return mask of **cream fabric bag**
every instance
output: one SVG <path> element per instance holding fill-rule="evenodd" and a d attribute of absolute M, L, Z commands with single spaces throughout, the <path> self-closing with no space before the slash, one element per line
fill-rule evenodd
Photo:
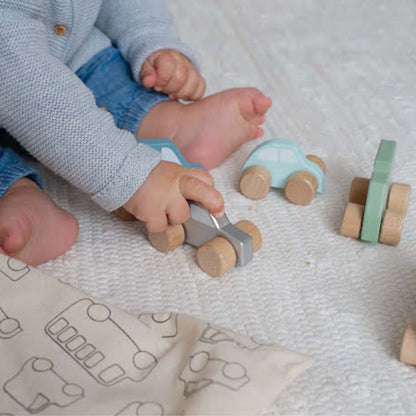
<path fill-rule="evenodd" d="M 143 314 L 136 318 L 117 308 L 87 295 L 16 260 L 0 255 L 0 414 L 115 415 L 221 415 L 258 414 L 268 409 L 286 385 L 312 364 L 312 359 L 273 345 L 266 345 L 251 338 L 225 330 L 188 316 L 174 313 Z"/>

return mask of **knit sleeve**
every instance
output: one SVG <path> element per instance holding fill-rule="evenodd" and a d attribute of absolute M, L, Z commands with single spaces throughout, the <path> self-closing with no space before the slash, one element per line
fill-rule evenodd
<path fill-rule="evenodd" d="M 147 146 L 137 144 L 133 135 L 116 127 L 110 114 L 97 108 L 92 92 L 61 61 L 51 55 L 48 49 L 45 26 L 34 11 L 12 10 L 7 6 L 8 0 L 0 0 L 0 126 L 4 127 L 33 155 L 42 163 L 87 194 L 104 209 L 111 211 L 123 205 L 143 183 L 149 173 L 160 160 L 160 154 Z M 27 0 L 20 3 L 31 3 Z"/>
<path fill-rule="evenodd" d="M 197 66 L 196 60 L 192 52 L 185 44 L 180 41 L 175 29 L 173 19 L 163 0 L 103 0 L 101 8 L 96 24 L 106 35 L 110 37 L 120 50 L 124 58 L 130 63 L 133 74 L 137 82 L 140 82 L 140 73 L 143 63 L 151 53 L 158 50 L 167 49 L 173 49 L 185 55 Z"/>

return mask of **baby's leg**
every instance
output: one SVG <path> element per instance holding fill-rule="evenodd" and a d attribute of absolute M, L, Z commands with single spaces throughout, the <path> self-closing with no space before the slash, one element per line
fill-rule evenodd
<path fill-rule="evenodd" d="M 78 222 L 73 216 L 56 205 L 46 193 L 32 180 L 25 176 L 25 162 L 9 150 L 0 149 L 0 182 L 5 183 L 13 181 L 1 195 L 0 200 L 0 253 L 13 257 L 35 266 L 58 256 L 68 250 L 75 243 L 78 233 Z"/>
<path fill-rule="evenodd" d="M 78 70 L 77 75 L 93 93 L 98 107 L 105 107 L 112 115 L 117 127 L 128 130 L 141 139 L 163 137 L 171 138 L 188 161 L 201 163 L 208 169 L 219 165 L 246 141 L 257 138 L 264 133 L 260 126 L 264 121 L 265 115 L 272 101 L 255 88 L 242 88 L 226 90 L 189 104 L 168 100 L 167 96 L 145 88 L 137 83 L 133 78 L 129 65 L 116 47 L 109 47 L 100 52 Z"/>
<path fill-rule="evenodd" d="M 200 163 L 209 169 L 217 166 L 221 163 L 244 143 L 262 135 L 263 131 L 260 126 L 264 121 L 266 113 L 271 104 L 271 100 L 255 88 L 238 88 L 220 92 L 193 103 L 183 104 L 173 101 L 165 101 L 154 105 L 143 119 L 137 131 L 136 137 L 141 139 L 159 137 L 167 137 L 173 140 L 188 161 Z"/>

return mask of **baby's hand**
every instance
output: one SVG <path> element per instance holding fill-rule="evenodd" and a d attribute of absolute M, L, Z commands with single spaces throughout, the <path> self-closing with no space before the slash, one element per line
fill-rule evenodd
<path fill-rule="evenodd" d="M 182 54 L 173 50 L 159 50 L 150 55 L 144 63 L 141 69 L 141 77 L 143 86 L 147 88 L 154 88 L 156 91 L 165 93 L 172 99 L 181 99 L 189 101 L 199 100 L 203 96 L 206 86 L 205 80 L 199 73 L 191 61 Z"/>
<path fill-rule="evenodd" d="M 187 199 L 192 200 L 200 203 L 216 217 L 221 217 L 224 213 L 224 202 L 222 196 L 214 187 L 213 179 L 209 173 L 201 169 L 184 167 L 175 163 L 165 161 L 161 161 L 151 172 L 144 183 L 124 205 L 124 209 L 146 223 L 148 232 L 163 232 L 168 224 L 182 224 L 190 218 L 190 209 Z"/>

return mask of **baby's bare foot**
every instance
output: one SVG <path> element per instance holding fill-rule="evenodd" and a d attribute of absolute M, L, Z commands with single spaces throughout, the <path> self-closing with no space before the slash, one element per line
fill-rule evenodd
<path fill-rule="evenodd" d="M 188 161 L 201 163 L 208 169 L 215 167 L 221 163 L 245 142 L 263 135 L 263 131 L 260 126 L 264 121 L 266 113 L 271 104 L 271 100 L 255 88 L 237 88 L 220 92 L 193 103 L 185 105 L 177 102 L 162 102 L 153 107 L 145 117 L 137 132 L 137 138 L 167 137 L 173 140 Z"/>
<path fill-rule="evenodd" d="M 26 178 L 22 178 L 13 184 L 6 192 L 0 200 L 0 252 L 23 261 L 28 264 L 35 266 L 54 258 L 65 252 L 75 243 L 78 233 L 78 223 L 75 217 L 57 206 L 46 193 L 41 190 L 34 182 Z"/>

